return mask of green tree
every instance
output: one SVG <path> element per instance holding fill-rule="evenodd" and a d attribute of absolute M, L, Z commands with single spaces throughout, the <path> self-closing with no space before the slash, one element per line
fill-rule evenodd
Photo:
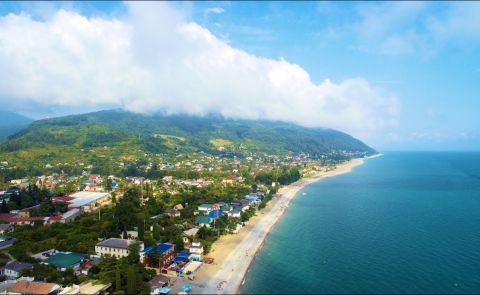
<path fill-rule="evenodd" d="M 135 268 L 131 266 L 128 267 L 127 276 L 127 294 L 137 294 L 138 289 L 137 288 L 137 281 Z"/>

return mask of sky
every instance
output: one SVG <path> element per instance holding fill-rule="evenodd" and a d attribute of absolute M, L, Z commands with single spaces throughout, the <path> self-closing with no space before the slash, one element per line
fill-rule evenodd
<path fill-rule="evenodd" d="M 105 2 L 0 2 L 0 73 L 0 108 L 39 118 L 121 107 L 139 113 L 184 113 L 200 115 L 217 112 L 228 118 L 282 120 L 310 127 L 327 127 L 347 132 L 379 150 L 478 150 L 480 146 L 480 2 L 366 2 Z"/>

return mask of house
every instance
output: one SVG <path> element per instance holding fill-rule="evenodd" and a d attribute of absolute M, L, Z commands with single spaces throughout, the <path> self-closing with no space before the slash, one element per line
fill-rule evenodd
<path fill-rule="evenodd" d="M 178 204 L 174 206 L 174 209 L 179 210 L 183 210 L 184 208 L 182 204 Z"/>
<path fill-rule="evenodd" d="M 69 195 L 73 198 L 70 202 L 68 206 L 70 208 L 79 208 L 83 212 L 87 212 L 85 213 L 91 212 L 95 210 L 100 206 L 109 203 L 111 199 L 111 194 L 104 192 L 90 192 L 82 191 Z"/>
<path fill-rule="evenodd" d="M 172 217 L 180 217 L 180 211 L 179 211 L 176 209 L 166 209 L 164 212 L 165 215 Z"/>
<path fill-rule="evenodd" d="M 21 276 L 22 271 L 29 269 L 33 269 L 33 265 L 29 263 L 25 263 L 17 261 L 9 261 L 5 266 L 0 269 L 0 276 L 4 276 L 8 279 L 15 279 Z"/>
<path fill-rule="evenodd" d="M 89 176 L 89 180 L 96 182 L 100 181 L 101 179 L 101 175 L 99 174 L 92 174 Z"/>
<path fill-rule="evenodd" d="M 210 224 L 212 220 L 209 216 L 196 216 L 195 219 L 195 223 L 200 226 L 203 227 L 203 226 L 210 227 Z"/>
<path fill-rule="evenodd" d="M 236 183 L 237 179 L 237 177 L 233 175 L 229 175 L 231 176 L 227 176 L 222 182 L 223 184 L 227 184 L 230 185 Z"/>
<path fill-rule="evenodd" d="M 183 231 L 183 241 L 186 245 L 187 244 L 190 242 L 190 239 L 194 239 L 196 236 L 199 230 L 198 228 L 193 228 Z"/>
<path fill-rule="evenodd" d="M 127 257 L 129 253 L 129 246 L 137 241 L 133 240 L 123 239 L 117 238 L 112 238 L 105 240 L 96 244 L 95 249 L 96 254 L 102 256 L 109 255 L 116 258 Z M 144 250 L 144 244 L 140 242 L 140 251 Z"/>
<path fill-rule="evenodd" d="M 200 242 L 192 242 L 192 243 L 189 248 L 189 252 L 195 255 L 199 256 L 203 254 L 204 250 L 204 249 Z"/>
<path fill-rule="evenodd" d="M 43 264 L 52 265 L 56 266 L 58 270 L 64 271 L 68 268 L 73 268 L 71 269 L 77 270 L 80 268 L 80 264 L 84 261 L 83 260 L 89 255 L 81 253 L 65 252 L 58 252 L 50 256 L 46 259 L 42 261 Z"/>
<path fill-rule="evenodd" d="M 81 213 L 80 209 L 76 208 L 73 208 L 62 214 L 62 223 L 67 223 L 75 220 Z"/>
<path fill-rule="evenodd" d="M 51 295 L 58 294 L 61 290 L 61 286 L 57 284 L 50 283 L 38 282 L 23 280 L 18 280 L 14 285 L 10 286 L 7 291 L 9 294 L 36 295 Z"/>
<path fill-rule="evenodd" d="M 3 235 L 9 232 L 13 231 L 13 226 L 10 224 L 0 224 L 0 235 Z"/>
<path fill-rule="evenodd" d="M 208 214 L 209 212 L 213 210 L 213 206 L 210 204 L 202 204 L 198 207 L 198 211 L 203 212 Z"/>
<path fill-rule="evenodd" d="M 233 218 L 239 218 L 241 217 L 242 209 L 239 207 L 235 207 L 235 208 L 227 213 L 227 216 Z"/>
<path fill-rule="evenodd" d="M 80 294 L 98 295 L 99 294 L 107 294 L 106 290 L 111 287 L 112 283 L 104 284 L 103 284 L 98 281 L 92 282 L 93 281 L 89 281 L 79 284 Z"/>
<path fill-rule="evenodd" d="M 142 263 L 149 264 L 149 260 L 148 255 L 154 253 L 155 250 L 158 255 L 159 255 L 159 264 L 160 268 L 170 263 L 175 257 L 175 245 L 174 245 L 170 243 L 158 243 L 156 247 L 156 248 L 151 246 L 146 248 L 139 253 L 140 255 L 140 260 Z"/>
<path fill-rule="evenodd" d="M 173 177 L 171 176 L 164 176 L 162 179 L 163 182 L 168 183 L 172 181 L 173 179 Z"/>

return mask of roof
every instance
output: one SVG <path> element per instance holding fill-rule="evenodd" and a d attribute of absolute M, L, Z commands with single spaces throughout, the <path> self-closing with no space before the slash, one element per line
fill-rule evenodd
<path fill-rule="evenodd" d="M 21 280 L 19 281 L 18 281 L 8 289 L 9 294 L 10 293 L 33 294 L 48 294 L 58 289 L 60 289 L 60 286 L 56 284 L 51 283 L 47 283 Z"/>
<path fill-rule="evenodd" d="M 70 207 L 80 207 L 94 202 L 109 195 L 108 193 L 96 192 L 87 192 L 83 191 L 70 195 L 74 198 L 72 201 L 70 205 Z"/>
<path fill-rule="evenodd" d="M 26 269 L 32 269 L 33 265 L 29 263 L 25 263 L 17 261 L 11 261 L 4 266 L 4 269 L 7 269 L 12 270 L 18 272 L 20 272 Z"/>
<path fill-rule="evenodd" d="M 205 224 L 209 224 L 211 222 L 211 218 L 208 216 L 197 216 L 195 217 L 195 221 L 196 223 Z"/>
<path fill-rule="evenodd" d="M 184 235 L 189 236 L 194 236 L 198 233 L 199 229 L 197 228 L 191 228 L 191 229 L 183 231 Z"/>
<path fill-rule="evenodd" d="M 188 259 L 191 255 L 191 253 L 187 251 L 181 251 L 183 252 L 179 252 L 176 257 L 175 256 L 174 262 L 182 262 Z"/>
<path fill-rule="evenodd" d="M 112 248 L 123 249 L 128 249 L 128 246 L 134 242 L 133 240 L 122 239 L 118 238 L 111 238 L 106 240 L 105 240 L 96 244 L 96 246 L 108 247 Z"/>
<path fill-rule="evenodd" d="M 154 277 L 148 282 L 152 289 L 153 288 L 160 288 L 169 283 L 170 279 L 169 277 L 162 275 L 157 275 Z"/>
<path fill-rule="evenodd" d="M 200 208 L 201 207 L 207 208 L 211 208 L 214 206 L 211 204 L 202 204 L 198 207 Z"/>
<path fill-rule="evenodd" d="M 12 225 L 10 224 L 0 224 L 0 231 L 3 231 L 8 230 L 12 228 Z"/>
<path fill-rule="evenodd" d="M 180 212 L 176 209 L 166 209 L 164 212 L 164 213 L 169 214 L 176 214 Z"/>
<path fill-rule="evenodd" d="M 170 243 L 161 243 L 157 244 L 157 252 L 160 254 L 162 254 L 170 250 L 172 250 L 174 249 L 174 245 Z M 153 251 L 153 247 L 151 246 L 146 248 L 141 252 L 146 253 L 150 253 Z"/>
<path fill-rule="evenodd" d="M 222 210 L 217 210 L 209 212 L 208 216 L 212 218 L 216 218 L 221 217 L 225 214 L 224 213 Z"/>
<path fill-rule="evenodd" d="M 54 255 L 49 257 L 43 261 L 45 263 L 54 265 L 58 267 L 65 268 L 73 267 L 75 265 L 81 262 L 81 260 L 88 256 L 87 254 L 79 253 L 58 253 Z"/>
<path fill-rule="evenodd" d="M 62 217 L 65 219 L 69 218 L 73 216 L 75 216 L 75 215 L 80 213 L 80 210 L 77 208 L 73 208 L 75 209 L 72 209 L 64 213 L 63 213 Z"/>
<path fill-rule="evenodd" d="M 90 282 L 85 282 L 81 284 L 80 285 L 80 294 L 98 294 L 102 291 L 104 291 L 108 289 L 111 285 L 111 283 L 105 284 L 101 284 L 100 282 L 96 281 L 88 281 Z"/>

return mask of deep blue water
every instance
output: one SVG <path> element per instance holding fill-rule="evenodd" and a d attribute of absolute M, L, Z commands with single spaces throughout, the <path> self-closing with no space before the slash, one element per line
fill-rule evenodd
<path fill-rule="evenodd" d="M 303 189 L 271 233 L 248 273 L 241 293 L 480 293 L 480 152 L 390 152 L 379 158 L 371 159 L 350 173 L 323 180 Z"/>

